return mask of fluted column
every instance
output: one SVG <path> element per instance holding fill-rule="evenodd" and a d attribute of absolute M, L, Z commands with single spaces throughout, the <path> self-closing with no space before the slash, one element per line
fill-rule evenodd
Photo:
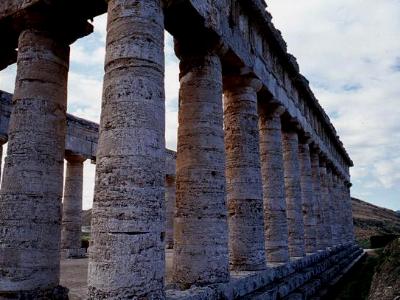
<path fill-rule="evenodd" d="M 324 248 L 332 247 L 332 234 L 331 225 L 330 202 L 330 198 L 328 182 L 326 164 L 325 160 L 322 157 L 320 160 L 320 167 L 321 189 L 321 205 L 323 212 L 323 229 L 325 233 L 323 243 Z"/>
<path fill-rule="evenodd" d="M 316 245 L 317 223 L 315 211 L 316 209 L 314 193 L 313 188 L 313 180 L 312 175 L 309 139 L 301 139 L 299 145 L 299 161 L 301 178 L 300 182 L 301 184 L 301 191 L 303 212 L 304 228 L 304 236 L 306 251 L 308 253 L 314 253 L 316 250 Z"/>
<path fill-rule="evenodd" d="M 335 196 L 335 192 L 333 184 L 333 177 L 332 170 L 330 166 L 327 166 L 326 181 L 329 198 L 328 202 L 329 204 L 328 208 L 329 214 L 329 224 L 331 232 L 331 240 L 332 246 L 336 246 L 337 244 L 337 221 L 335 215 L 335 207 L 336 201 Z"/>
<path fill-rule="evenodd" d="M 326 232 L 324 226 L 324 209 L 321 190 L 322 188 L 320 172 L 320 165 L 319 154 L 318 150 L 314 148 L 311 152 L 311 166 L 312 170 L 313 190 L 313 196 L 315 205 L 316 223 L 317 223 L 316 230 L 316 246 L 317 250 L 325 250 Z"/>
<path fill-rule="evenodd" d="M 173 248 L 174 240 L 174 233 L 173 235 L 174 229 L 174 218 L 176 202 L 176 187 L 175 178 L 174 176 L 170 176 L 166 175 L 165 190 L 166 212 L 166 244 L 167 248 L 171 249 Z"/>
<path fill-rule="evenodd" d="M 164 78 L 164 20 L 161 0 L 131 1 L 109 0 L 108 5 L 108 16 L 105 69 L 100 130 L 96 161 L 96 177 L 92 221 L 92 241 L 89 250 L 88 299 L 164 299 L 165 253 L 165 115 Z"/>
<path fill-rule="evenodd" d="M 350 242 L 354 242 L 355 240 L 354 226 L 353 219 L 352 203 L 350 189 L 352 185 L 351 184 L 351 183 L 346 182 L 344 188 L 344 199 L 346 207 L 346 215 L 347 219 L 346 221 L 347 241 Z"/>
<path fill-rule="evenodd" d="M 173 281 L 182 287 L 188 287 L 194 284 L 204 284 L 229 281 L 228 236 L 227 209 L 225 198 L 225 155 L 223 121 L 222 90 L 222 67 L 220 59 L 217 54 L 209 53 L 186 53 L 181 58 L 178 140 L 177 153 L 177 178 L 176 211 L 174 223 L 174 231 L 175 241 L 174 246 Z M 183 45 L 176 45 L 177 48 Z"/>
<path fill-rule="evenodd" d="M 266 268 L 264 232 L 264 220 L 262 186 L 260 160 L 259 139 L 257 105 L 257 93 L 261 87 L 261 82 L 255 79 L 244 77 L 230 77 L 224 79 L 224 116 L 226 164 L 227 198 L 229 234 L 229 251 L 231 269 L 238 270 L 260 270 Z"/>
<path fill-rule="evenodd" d="M 0 296 L 7 291 L 9 297 L 28 299 L 40 299 L 45 292 L 51 298 L 59 282 L 60 241 L 61 225 L 61 203 L 63 187 L 63 170 L 65 146 L 67 94 L 67 81 L 69 65 L 69 47 L 46 32 L 31 29 L 21 32 L 19 39 L 18 48 L 17 77 L 9 126 L 9 140 L 0 195 Z"/>
<path fill-rule="evenodd" d="M 83 183 L 83 165 L 85 158 L 78 155 L 69 155 L 65 157 L 67 161 L 66 174 L 64 189 L 62 221 L 61 242 L 61 246 L 62 256 L 68 258 L 77 258 L 85 256 L 85 249 L 81 247 L 81 237 L 82 215 L 82 205 Z"/>
<path fill-rule="evenodd" d="M 336 242 L 340 245 L 344 243 L 343 236 L 344 230 L 343 209 L 344 211 L 340 188 L 339 185 L 339 179 L 335 172 L 333 175 L 334 194 L 335 196 L 335 213 L 334 211 L 335 216 L 337 216 L 336 220 L 337 232 L 337 238 Z"/>
<path fill-rule="evenodd" d="M 286 211 L 285 188 L 283 164 L 282 133 L 281 116 L 284 111 L 283 107 L 273 107 L 269 106 L 265 108 L 260 108 L 259 113 L 260 147 L 261 166 L 263 183 L 264 213 L 265 235 L 265 241 L 267 261 L 273 263 L 285 263 L 289 261 L 288 242 L 288 228 Z"/>
<path fill-rule="evenodd" d="M 290 257 L 301 257 L 305 256 L 304 226 L 303 217 L 302 206 L 301 179 L 300 174 L 298 133 L 293 129 L 288 128 L 283 130 L 283 149 L 285 185 L 288 225 L 289 235 L 288 241 Z"/>

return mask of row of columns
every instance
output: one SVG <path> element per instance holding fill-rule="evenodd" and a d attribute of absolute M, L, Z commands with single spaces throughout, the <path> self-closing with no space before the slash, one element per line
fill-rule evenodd
<path fill-rule="evenodd" d="M 173 239 L 174 245 L 173 280 L 183 287 L 229 281 L 229 270 L 259 270 L 266 267 L 266 262 L 286 263 L 292 258 L 332 246 L 332 236 L 341 242 L 353 240 L 349 187 L 342 183 L 333 184 L 332 170 L 321 155 L 300 135 L 296 126 L 282 121 L 283 108 L 270 104 L 257 107 L 257 92 L 262 86 L 256 79 L 242 76 L 222 78 L 221 47 L 213 47 L 188 51 L 186 47 L 176 49 L 181 60 L 176 190 Z M 164 298 L 166 210 L 164 194 L 165 167 L 164 38 L 164 19 L 160 0 L 141 1 L 139 5 L 117 0 L 109 0 L 104 86 L 97 159 L 88 281 L 88 299 Z M 44 31 L 27 30 L 22 32 L 19 41 L 17 80 L 10 122 L 8 150 L 0 194 L 0 294 L 24 291 L 51 290 L 58 286 L 61 231 L 61 207 L 66 110 L 69 47 Z M 82 161 L 71 159 L 68 165 L 64 206 L 65 220 L 63 234 L 71 237 L 63 241 L 63 247 L 78 248 L 76 218 L 77 205 L 71 200 L 81 193 Z M 333 226 L 333 211 L 343 210 L 341 227 Z"/>

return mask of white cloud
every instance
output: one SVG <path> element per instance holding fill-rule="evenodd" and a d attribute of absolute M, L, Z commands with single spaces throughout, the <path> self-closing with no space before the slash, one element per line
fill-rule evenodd
<path fill-rule="evenodd" d="M 400 107 L 398 103 L 400 96 L 400 74 L 399 70 L 400 44 L 400 2 L 396 0 L 383 0 L 378 2 L 371 0 L 297 0 L 268 0 L 267 2 L 275 24 L 283 33 L 284 38 L 288 43 L 288 49 L 297 57 L 302 71 L 310 80 L 313 89 L 321 104 L 330 116 L 355 164 L 352 170 L 352 176 L 355 187 L 359 194 L 368 195 L 381 189 L 390 189 L 400 186 Z M 386 203 L 394 207 L 399 207 L 400 203 Z"/>

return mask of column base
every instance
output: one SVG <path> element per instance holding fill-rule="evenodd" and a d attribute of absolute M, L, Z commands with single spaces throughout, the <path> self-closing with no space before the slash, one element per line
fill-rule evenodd
<path fill-rule="evenodd" d="M 68 295 L 69 289 L 61 286 L 56 286 L 58 287 L 42 290 L 44 289 L 38 289 L 27 291 L 2 292 L 0 292 L 0 300 L 27 300 L 31 299 L 40 300 L 67 300 L 69 299 Z"/>
<path fill-rule="evenodd" d="M 87 256 L 86 248 L 78 248 L 76 249 L 62 249 L 61 252 L 61 258 L 64 259 L 73 259 L 86 258 Z"/>

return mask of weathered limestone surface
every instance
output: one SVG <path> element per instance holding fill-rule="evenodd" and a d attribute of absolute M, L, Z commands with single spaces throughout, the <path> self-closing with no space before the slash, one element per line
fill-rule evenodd
<path fill-rule="evenodd" d="M 295 130 L 287 129 L 283 131 L 283 149 L 285 185 L 286 196 L 287 214 L 289 234 L 288 238 L 289 250 L 290 257 L 301 257 L 305 256 L 304 225 L 302 207 L 301 181 L 299 161 L 299 150 L 298 135 Z"/>
<path fill-rule="evenodd" d="M 311 165 L 311 161 L 309 141 L 302 141 L 302 139 L 299 143 L 299 160 L 301 180 L 300 179 L 301 186 L 301 190 L 303 210 L 304 229 L 304 233 L 305 247 L 307 253 L 312 253 L 316 251 L 317 221 L 315 213 L 316 209 L 314 193 L 313 188 L 313 182 Z"/>
<path fill-rule="evenodd" d="M 227 199 L 228 209 L 229 241 L 229 250 L 231 270 L 260 270 L 266 268 L 266 263 L 264 233 L 264 219 L 262 186 L 258 121 L 257 106 L 257 93 L 261 87 L 261 82 L 254 79 L 243 76 L 241 77 L 229 77 L 224 79 L 224 118 L 226 162 Z"/>
<path fill-rule="evenodd" d="M 164 184 L 165 178 L 165 136 L 164 65 L 164 30 L 161 0 L 137 1 L 109 0 L 108 5 L 108 18 L 105 71 L 100 132 L 96 164 L 96 177 L 92 224 L 92 241 L 89 253 L 89 270 L 88 275 L 89 299 L 123 299 L 133 298 L 164 299 L 165 247 L 164 248 L 165 228 Z"/>
<path fill-rule="evenodd" d="M 335 219 L 335 195 L 333 185 L 333 177 L 332 170 L 330 166 L 327 166 L 326 181 L 327 189 L 329 198 L 328 199 L 328 203 L 329 221 L 330 219 L 329 224 L 331 232 L 331 241 L 332 245 L 336 245 L 337 237 L 337 231 Z"/>
<path fill-rule="evenodd" d="M 320 157 L 320 168 L 321 190 L 321 205 L 323 212 L 323 224 L 324 238 L 322 243 L 324 248 L 331 247 L 332 245 L 332 233 L 331 226 L 330 201 L 330 197 L 328 183 L 326 163 L 324 159 Z"/>
<path fill-rule="evenodd" d="M 215 54 L 210 53 L 203 56 L 185 57 L 181 60 L 180 97 L 177 157 L 177 184 L 175 226 L 174 231 L 175 241 L 174 248 L 173 281 L 183 286 L 189 286 L 193 284 L 204 284 L 227 281 L 229 277 L 227 209 L 225 199 L 225 159 L 222 98 L 222 67 L 219 57 Z"/>
<path fill-rule="evenodd" d="M 61 242 L 61 246 L 62 256 L 67 258 L 80 257 L 85 256 L 85 250 L 81 248 L 81 236 L 82 214 L 83 175 L 83 165 L 85 158 L 78 155 L 68 155 L 66 158 L 67 161 L 66 174 L 64 186 L 64 193 L 62 209 L 62 219 Z"/>
<path fill-rule="evenodd" d="M 316 250 L 325 250 L 325 245 L 324 240 L 325 242 L 326 236 L 325 238 L 326 233 L 324 229 L 324 213 L 322 199 L 321 189 L 322 189 L 321 185 L 320 166 L 319 153 L 314 148 L 311 152 L 311 160 L 312 176 L 313 194 L 315 206 L 316 222 Z"/>
<path fill-rule="evenodd" d="M 309 134 L 322 151 L 335 165 L 343 176 L 349 179 L 349 173 L 346 169 L 347 164 L 353 165 L 341 142 L 336 138 L 337 134 L 328 117 L 319 104 L 312 91 L 306 78 L 300 74 L 298 65 L 295 58 L 287 52 L 287 46 L 280 33 L 273 25 L 271 16 L 266 9 L 266 3 L 262 0 L 234 1 L 227 1 L 211 0 L 207 1 L 191 0 L 182 2 L 173 0 L 176 7 L 178 4 L 191 6 L 204 21 L 206 28 L 214 31 L 220 38 L 223 43 L 231 49 L 233 55 L 257 76 L 272 95 L 287 111 L 290 116 L 298 121 L 305 132 Z M 184 23 L 179 26 L 166 28 L 173 33 L 184 27 Z M 168 16 L 168 9 L 166 18 L 179 22 L 172 16 Z M 171 5 L 172 13 L 175 6 Z M 186 19 L 181 23 L 189 21 Z M 316 130 L 317 125 L 320 129 Z"/>
<path fill-rule="evenodd" d="M 176 202 L 176 181 L 175 176 L 167 175 L 165 183 L 165 190 L 166 212 L 166 245 L 169 249 L 173 248 L 174 240 L 174 218 Z"/>
<path fill-rule="evenodd" d="M 347 242 L 354 242 L 355 240 L 354 228 L 353 219 L 352 208 L 350 190 L 351 185 L 350 183 L 346 183 L 344 187 L 344 196 L 343 200 L 345 204 L 346 218 L 346 230 Z"/>
<path fill-rule="evenodd" d="M 281 119 L 281 115 L 284 111 L 282 108 L 270 107 L 268 108 L 260 108 L 259 113 L 260 145 L 261 165 L 263 182 L 263 186 L 265 234 L 267 261 L 274 263 L 283 263 L 288 262 L 289 258 L 288 245 L 288 228 L 286 212 L 285 187 L 283 164 L 282 132 Z"/>
<path fill-rule="evenodd" d="M 338 179 L 335 173 L 333 173 L 332 176 L 332 187 L 333 191 L 334 201 L 333 215 L 335 216 L 333 224 L 335 232 L 335 240 L 333 241 L 335 245 L 339 245 L 344 242 L 343 241 L 343 215 L 342 200 L 340 195 L 340 191 L 338 187 Z"/>
<path fill-rule="evenodd" d="M 49 291 L 50 295 L 59 283 L 60 238 L 61 226 L 61 201 L 63 185 L 63 166 L 66 126 L 67 80 L 69 64 L 69 47 L 53 38 L 47 33 L 31 29 L 21 33 L 19 43 L 17 78 L 10 122 L 8 147 L 0 195 L 0 264 L 0 293 L 25 291 L 30 299 L 41 299 L 38 295 Z"/>
<path fill-rule="evenodd" d="M 87 120 L 82 119 L 67 113 L 67 133 L 65 139 L 65 149 L 66 153 L 73 153 L 78 154 L 88 159 L 95 160 L 99 129 L 97 124 Z M 4 140 L 8 140 L 9 122 L 11 113 L 12 99 L 13 95 L 3 91 L 0 91 L 0 138 Z"/>
<path fill-rule="evenodd" d="M 343 270 L 345 270 L 363 257 L 363 250 L 354 245 L 349 243 L 339 247 L 335 247 L 323 252 L 318 252 L 281 266 L 273 267 L 257 272 L 235 272 L 228 283 L 215 284 L 204 287 L 193 287 L 187 290 L 183 291 L 172 289 L 167 290 L 166 294 L 168 300 L 192 300 L 215 299 L 242 299 L 246 300 L 263 299 L 270 299 L 274 300 L 283 299 L 291 299 L 294 295 L 302 297 L 297 299 L 310 299 L 314 296 L 318 296 L 318 292 L 321 288 L 329 286 L 332 282 L 343 275 Z"/>

